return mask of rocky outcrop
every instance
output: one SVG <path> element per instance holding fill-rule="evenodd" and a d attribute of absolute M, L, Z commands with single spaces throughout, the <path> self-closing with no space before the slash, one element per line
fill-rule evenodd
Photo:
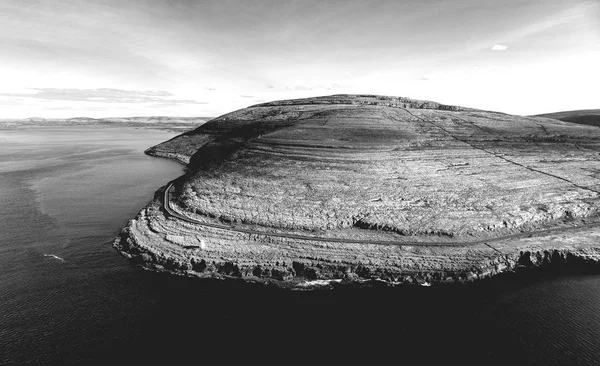
<path fill-rule="evenodd" d="M 393 283 L 465 282 L 509 271 L 559 263 L 596 268 L 600 258 L 598 204 L 600 193 L 600 130 L 543 118 L 528 118 L 396 97 L 342 95 L 266 103 L 232 112 L 148 150 L 148 154 L 172 158 L 188 165 L 187 173 L 173 182 L 165 199 L 164 191 L 157 192 L 156 198 L 131 221 L 114 243 L 117 250 L 147 268 L 200 277 L 234 277 L 300 287 L 331 282 L 359 283 L 375 280 Z"/>

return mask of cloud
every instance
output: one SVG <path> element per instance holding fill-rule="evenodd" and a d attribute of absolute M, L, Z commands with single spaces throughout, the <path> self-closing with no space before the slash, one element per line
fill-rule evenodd
<path fill-rule="evenodd" d="M 504 51 L 509 48 L 507 47 L 509 46 L 499 44 L 495 44 L 491 49 L 491 50 L 496 51 Z"/>
<path fill-rule="evenodd" d="M 217 89 L 216 88 L 206 87 L 203 89 L 210 91 L 216 91 Z"/>
<path fill-rule="evenodd" d="M 287 85 L 285 88 L 286 90 L 291 91 L 304 91 L 313 90 L 313 88 L 302 85 Z"/>
<path fill-rule="evenodd" d="M 267 88 L 272 89 L 276 88 L 272 85 L 268 85 Z"/>
<path fill-rule="evenodd" d="M 23 98 L 8 97 L 2 98 L 0 94 L 0 105 L 13 106 L 17 105 L 21 105 L 25 106 L 29 104 L 26 102 L 28 101 Z"/>
<path fill-rule="evenodd" d="M 348 77 L 352 77 L 354 75 L 350 72 L 344 72 L 343 75 Z"/>
<path fill-rule="evenodd" d="M 422 77 L 418 79 L 421 81 L 427 81 L 431 80 L 427 77 Z"/>
<path fill-rule="evenodd" d="M 204 102 L 193 100 L 172 98 L 174 94 L 164 91 L 155 91 L 149 90 L 145 91 L 114 89 L 109 88 L 91 89 L 59 88 L 32 88 L 33 93 L 0 93 L 0 97 L 11 97 L 28 98 L 41 100 L 83 102 L 139 104 L 149 103 L 165 105 L 207 104 Z"/>
<path fill-rule="evenodd" d="M 344 88 L 346 87 L 338 84 L 336 84 L 335 83 L 325 87 L 326 90 L 330 90 Z"/>
<path fill-rule="evenodd" d="M 256 96 L 250 95 L 240 95 L 240 97 L 247 98 L 253 98 Z"/>
<path fill-rule="evenodd" d="M 330 84 L 328 85 L 318 85 L 314 86 L 296 85 L 288 85 L 284 88 L 288 91 L 303 91 L 324 90 L 330 90 L 344 88 L 344 86 L 337 84 Z"/>

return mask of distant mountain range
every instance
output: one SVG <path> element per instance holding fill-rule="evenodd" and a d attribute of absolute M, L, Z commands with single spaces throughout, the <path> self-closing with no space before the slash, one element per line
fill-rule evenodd
<path fill-rule="evenodd" d="M 600 127 L 600 109 L 590 109 L 588 110 L 581 110 L 567 111 L 535 115 L 538 117 L 542 117 L 551 118 L 574 123 L 593 126 Z"/>
<path fill-rule="evenodd" d="M 187 130 L 194 129 L 212 119 L 212 117 L 176 117 L 154 116 L 148 117 L 121 117 L 99 118 L 80 117 L 64 119 L 42 118 L 35 117 L 24 119 L 0 119 L 0 126 L 70 126 L 93 125 L 114 125 L 134 127 L 141 127 L 170 130 L 183 132 Z"/>

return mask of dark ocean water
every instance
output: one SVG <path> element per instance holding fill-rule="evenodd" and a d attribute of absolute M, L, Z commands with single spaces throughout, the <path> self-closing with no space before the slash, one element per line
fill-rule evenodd
<path fill-rule="evenodd" d="M 143 155 L 143 149 L 174 136 L 167 132 L 111 127 L 0 129 L 0 364 L 149 364 L 258 362 L 263 363 L 311 363 L 373 362 L 380 358 L 395 364 L 475 364 L 600 365 L 600 275 L 576 276 L 506 277 L 477 285 L 446 288 L 341 288 L 333 291 L 287 292 L 234 282 L 200 281 L 146 272 L 135 267 L 116 253 L 110 244 L 121 228 L 149 201 L 155 190 L 183 172 L 180 164 Z"/>

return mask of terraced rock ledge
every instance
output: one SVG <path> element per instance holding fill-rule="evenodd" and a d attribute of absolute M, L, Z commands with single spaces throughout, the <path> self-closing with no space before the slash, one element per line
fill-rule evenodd
<path fill-rule="evenodd" d="M 376 280 L 392 284 L 405 283 L 420 284 L 466 282 L 521 268 L 555 265 L 600 270 L 600 129 L 541 117 L 523 117 L 397 97 L 362 95 L 336 95 L 259 104 L 218 117 L 193 130 L 149 149 L 147 154 L 174 159 L 187 165 L 187 173 L 162 187 L 151 202 L 125 227 L 113 244 L 122 254 L 148 269 L 206 278 L 237 278 L 298 288 L 335 282 L 354 283 Z"/>

